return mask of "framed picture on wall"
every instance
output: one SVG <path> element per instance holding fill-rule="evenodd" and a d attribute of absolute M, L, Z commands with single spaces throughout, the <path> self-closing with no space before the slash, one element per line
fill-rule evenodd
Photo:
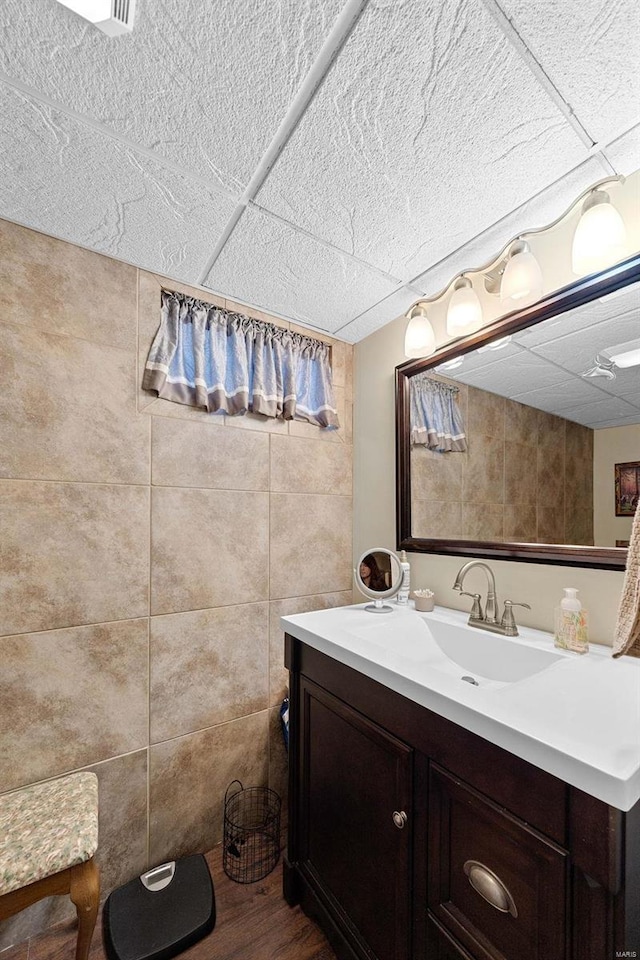
<path fill-rule="evenodd" d="M 615 516 L 624 517 L 634 516 L 640 493 L 640 461 L 615 464 Z"/>

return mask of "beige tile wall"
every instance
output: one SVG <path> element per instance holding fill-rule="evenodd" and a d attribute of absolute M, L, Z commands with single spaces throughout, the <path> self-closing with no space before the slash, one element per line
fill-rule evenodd
<path fill-rule="evenodd" d="M 467 385 L 460 385 L 458 400 L 465 420 L 468 443 L 467 453 L 441 454 L 416 445 L 411 451 L 412 495 L 412 535 L 418 537 L 452 538 L 523 542 L 565 543 L 587 545 L 593 544 L 593 431 L 580 425 Z"/>
<path fill-rule="evenodd" d="M 155 863 L 214 845 L 221 837 L 223 792 L 233 778 L 286 792 L 286 762 L 277 711 L 287 688 L 279 615 L 351 603 L 352 505 L 352 347 L 332 340 L 333 369 L 342 430 L 326 433 L 307 423 L 217 417 L 155 398 L 138 388 L 147 351 L 158 324 L 162 278 L 0 220 L 0 663 L 0 793 L 77 769 L 94 769 L 100 780 L 100 847 L 103 895 Z M 69 904 L 57 897 L 0 924 L 0 950 L 70 915 Z M 165 285 L 234 308 L 238 305 L 168 281 Z"/>

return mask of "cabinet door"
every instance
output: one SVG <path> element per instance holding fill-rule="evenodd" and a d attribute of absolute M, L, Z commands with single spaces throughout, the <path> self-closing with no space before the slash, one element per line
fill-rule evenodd
<path fill-rule="evenodd" d="M 431 915 L 461 943 L 471 955 L 479 960 L 565 960 L 566 921 L 567 853 L 487 798 L 432 764 L 430 779 L 429 824 L 429 907 Z"/>
<path fill-rule="evenodd" d="M 302 737 L 300 799 L 300 869 L 307 875 L 323 904 L 334 916 L 358 953 L 379 960 L 409 960 L 411 945 L 410 900 L 410 859 L 412 828 L 412 749 L 312 682 L 301 677 Z"/>

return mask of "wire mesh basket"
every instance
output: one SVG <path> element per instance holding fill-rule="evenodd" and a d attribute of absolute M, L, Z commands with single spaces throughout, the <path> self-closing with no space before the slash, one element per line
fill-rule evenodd
<path fill-rule="evenodd" d="M 240 780 L 233 780 L 225 792 L 223 844 L 223 869 L 230 878 L 239 883 L 251 883 L 266 877 L 276 866 L 280 853 L 280 824 L 281 800 L 276 792 L 266 787 L 256 787 L 244 788 Z M 230 793 L 235 784 L 240 788 Z"/>

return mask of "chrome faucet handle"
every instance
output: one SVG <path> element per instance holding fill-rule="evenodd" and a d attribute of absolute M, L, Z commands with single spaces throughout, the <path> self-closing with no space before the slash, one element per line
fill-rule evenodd
<path fill-rule="evenodd" d="M 505 630 L 505 634 L 509 636 L 518 636 L 517 627 L 513 613 L 513 606 L 521 606 L 531 610 L 530 604 L 519 602 L 514 602 L 510 600 L 505 600 L 504 611 L 501 621 L 501 625 Z"/>
<path fill-rule="evenodd" d="M 473 593 L 462 591 L 460 591 L 460 595 L 472 597 L 474 601 L 470 615 L 470 619 L 482 621 L 484 617 L 481 604 L 481 595 L 478 593 Z"/>

